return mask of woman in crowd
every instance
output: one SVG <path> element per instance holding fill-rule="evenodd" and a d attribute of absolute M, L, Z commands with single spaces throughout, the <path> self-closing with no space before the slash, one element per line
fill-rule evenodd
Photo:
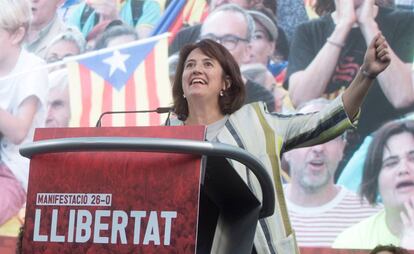
<path fill-rule="evenodd" d="M 50 43 L 46 49 L 45 60 L 47 63 L 51 63 L 63 60 L 66 57 L 78 55 L 84 53 L 86 49 L 86 42 L 81 33 L 75 30 L 70 30 L 56 36 Z M 53 71 L 50 68 L 49 71 Z"/>
<path fill-rule="evenodd" d="M 334 247 L 343 248 L 370 249 L 379 244 L 391 244 L 409 249 L 414 249 L 414 138 L 414 120 L 398 120 L 384 125 L 374 134 L 373 139 L 369 147 L 367 156 L 364 167 L 364 171 L 361 186 L 361 194 L 365 198 L 372 204 L 378 203 L 378 195 L 379 193 L 385 209 L 373 216 L 353 226 L 342 233 L 334 243 Z"/>
<path fill-rule="evenodd" d="M 297 147 L 313 145 L 324 142 L 335 137 L 351 126 L 358 116 L 359 108 L 372 83 L 374 77 L 383 71 L 389 65 L 389 54 L 386 41 L 382 35 L 378 34 L 373 40 L 367 49 L 364 63 L 354 81 L 344 93 L 320 112 L 311 114 L 283 116 L 269 113 L 263 103 L 249 104 L 243 107 L 245 92 L 245 88 L 240 73 L 239 67 L 230 53 L 221 45 L 211 40 L 206 39 L 194 44 L 187 45 L 181 50 L 173 86 L 174 111 L 177 116 L 170 124 L 175 125 L 207 125 L 207 140 L 234 145 L 245 149 L 260 159 L 272 176 L 276 189 L 276 207 L 274 215 L 264 219 L 258 224 L 254 242 L 254 250 L 258 253 L 298 253 L 297 247 L 287 213 L 280 181 L 280 153 Z M 235 169 L 260 199 L 262 193 L 257 193 L 259 185 L 256 179 L 251 177 L 243 166 L 238 163 L 232 163 Z"/>
<path fill-rule="evenodd" d="M 376 247 L 368 254 L 408 254 L 410 253 L 406 250 L 402 248 L 391 245 L 387 245 L 383 246 L 384 245 L 380 245 Z"/>
<path fill-rule="evenodd" d="M 285 77 L 287 63 L 287 58 L 288 52 L 286 52 L 288 48 L 286 40 L 282 41 L 278 38 L 285 38 L 282 30 L 278 28 L 270 11 L 265 8 L 259 8 L 257 9 L 249 10 L 247 11 L 253 19 L 255 23 L 255 31 L 251 43 L 251 59 L 247 62 L 251 64 L 256 63 L 260 63 L 266 66 L 278 82 L 282 83 Z M 281 51 L 285 50 L 285 52 Z"/>

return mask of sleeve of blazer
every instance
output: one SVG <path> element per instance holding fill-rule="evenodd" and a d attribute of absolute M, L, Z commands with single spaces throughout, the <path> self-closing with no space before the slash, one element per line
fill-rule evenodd
<path fill-rule="evenodd" d="M 345 112 L 342 100 L 342 96 L 339 96 L 320 111 L 315 113 L 303 114 L 283 115 L 271 113 L 265 113 L 266 117 L 278 135 L 278 136 L 282 138 L 283 143 L 281 151 L 286 151 L 295 148 L 315 145 L 326 142 L 336 137 L 344 132 L 347 128 L 355 128 L 360 114 L 358 113 L 355 119 L 351 120 Z"/>

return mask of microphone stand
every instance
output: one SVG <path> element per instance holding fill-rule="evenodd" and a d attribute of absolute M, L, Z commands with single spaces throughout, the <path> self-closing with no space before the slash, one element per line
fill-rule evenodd
<path fill-rule="evenodd" d="M 139 113 L 152 113 L 154 112 L 160 114 L 165 113 L 169 113 L 165 124 L 169 123 L 169 117 L 172 110 L 172 108 L 170 107 L 159 107 L 154 110 L 144 110 L 126 111 L 107 111 L 102 113 L 99 118 L 97 122 L 95 127 L 101 127 L 102 118 L 106 115 L 115 114 L 120 114 Z"/>

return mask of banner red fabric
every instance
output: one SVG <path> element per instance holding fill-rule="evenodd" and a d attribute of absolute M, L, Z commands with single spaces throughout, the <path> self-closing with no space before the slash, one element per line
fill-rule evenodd
<path fill-rule="evenodd" d="M 201 162 L 200 156 L 162 153 L 109 151 L 99 152 L 85 152 L 48 153 L 34 156 L 31 161 L 26 216 L 26 229 L 23 242 L 24 253 L 195 253 L 196 232 Z M 38 129 L 35 135 L 35 140 L 68 137 L 113 136 L 136 137 L 159 137 L 204 140 L 204 127 L 185 127 L 166 127 L 92 128 Z"/>

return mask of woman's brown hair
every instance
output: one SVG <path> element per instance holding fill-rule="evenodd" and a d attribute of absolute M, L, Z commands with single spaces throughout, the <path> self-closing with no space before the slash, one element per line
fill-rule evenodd
<path fill-rule="evenodd" d="M 406 249 L 398 247 L 391 245 L 378 245 L 372 250 L 371 251 L 369 254 L 376 254 L 382 251 L 386 251 L 390 252 L 394 254 L 409 254 L 409 253 Z"/>
<path fill-rule="evenodd" d="M 414 120 L 395 120 L 387 123 L 380 128 L 374 133 L 372 142 L 369 146 L 368 151 L 364 165 L 362 180 L 361 184 L 360 189 L 361 196 L 365 197 L 371 204 L 376 204 L 377 198 L 379 191 L 378 180 L 380 172 L 382 168 L 382 163 L 384 151 L 387 143 L 390 137 L 403 133 L 411 133 L 414 137 Z"/>
<path fill-rule="evenodd" d="M 230 86 L 224 91 L 224 95 L 219 97 L 219 106 L 223 114 L 230 114 L 241 108 L 245 100 L 245 87 L 241 75 L 239 67 L 237 63 L 227 49 L 220 44 L 210 39 L 205 39 L 193 44 L 189 44 L 183 47 L 180 52 L 178 63 L 172 89 L 173 93 L 173 104 L 174 111 L 178 118 L 183 121 L 188 117 L 188 105 L 186 100 L 183 96 L 182 78 L 185 62 L 189 54 L 196 49 L 200 49 L 205 55 L 218 61 L 223 70 L 223 77 L 230 82 Z"/>

